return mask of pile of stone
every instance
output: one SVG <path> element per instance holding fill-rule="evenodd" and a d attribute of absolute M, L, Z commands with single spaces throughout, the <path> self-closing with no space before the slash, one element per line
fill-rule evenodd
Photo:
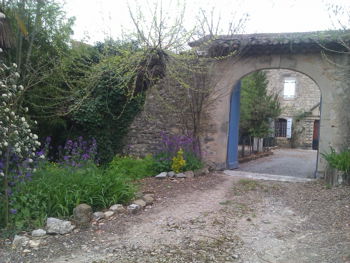
<path fill-rule="evenodd" d="M 116 204 L 111 206 L 107 211 L 103 212 L 97 212 L 93 213 L 93 218 L 95 221 L 99 221 L 102 219 L 108 219 L 119 214 L 124 214 L 126 213 L 131 214 L 135 214 L 139 211 L 148 206 L 152 205 L 154 201 L 154 194 L 152 193 L 146 193 L 139 198 L 133 201 L 130 205 L 126 206 L 126 207 L 120 204 Z"/>
<path fill-rule="evenodd" d="M 56 218 L 47 218 L 46 226 L 46 230 L 42 229 L 37 229 L 32 231 L 30 236 L 22 235 L 15 235 L 12 244 L 13 248 L 24 248 L 23 253 L 28 253 L 32 251 L 30 249 L 38 250 L 40 245 L 46 243 L 44 239 L 47 234 L 60 234 L 62 235 L 70 233 L 76 227 L 69 221 L 61 220 Z"/>
<path fill-rule="evenodd" d="M 97 222 L 103 219 L 109 219 L 120 214 L 135 214 L 147 206 L 151 206 L 154 202 L 155 198 L 153 193 L 147 193 L 141 195 L 128 206 L 124 206 L 120 204 L 114 204 L 106 211 L 102 212 L 102 211 L 93 213 L 91 206 L 84 204 L 78 205 L 73 211 L 73 224 L 72 222 L 51 217 L 47 218 L 45 230 L 41 229 L 33 230 L 30 236 L 24 235 L 16 235 L 13 240 L 12 245 L 15 248 L 22 248 L 24 253 L 29 253 L 33 249 L 37 250 L 41 244 L 45 243 L 43 240 L 47 234 L 54 235 L 58 234 L 63 235 L 68 234 L 73 231 L 77 227 L 82 228 L 86 228 L 90 226 L 92 222 Z"/>
<path fill-rule="evenodd" d="M 159 179 L 174 178 L 193 178 L 195 177 L 204 175 L 209 173 L 209 169 L 206 167 L 204 168 L 199 169 L 192 171 L 188 171 L 181 173 L 176 173 L 173 171 L 167 172 L 163 172 L 155 176 L 155 178 Z"/>

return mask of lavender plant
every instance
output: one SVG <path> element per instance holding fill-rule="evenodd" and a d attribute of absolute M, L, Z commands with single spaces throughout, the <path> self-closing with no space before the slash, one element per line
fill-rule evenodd
<path fill-rule="evenodd" d="M 183 168 L 183 170 L 192 170 L 197 169 L 202 167 L 201 156 L 200 148 L 196 140 L 190 135 L 171 135 L 164 132 L 160 132 L 161 140 L 160 150 L 154 157 L 156 161 L 156 170 L 159 172 L 165 171 L 169 171 L 172 167 L 172 160 L 177 154 L 181 150 L 183 151 L 183 155 L 186 162 L 186 164 Z"/>
<path fill-rule="evenodd" d="M 201 156 L 200 149 L 199 151 L 199 147 L 192 135 L 171 135 L 164 132 L 161 132 L 160 137 L 161 135 L 161 150 L 162 152 L 166 152 L 173 156 L 175 156 L 180 149 L 181 149 L 186 152 L 190 152 L 199 157 Z"/>
<path fill-rule="evenodd" d="M 62 164 L 73 167 L 80 167 L 85 164 L 89 162 L 98 163 L 97 156 L 97 144 L 94 138 L 90 141 L 85 141 L 81 135 L 75 140 L 67 140 L 64 146 L 59 148 L 59 152 L 60 158 L 59 162 Z"/>
<path fill-rule="evenodd" d="M 44 158 L 44 155 L 36 155 L 37 148 L 40 146 L 37 135 L 32 132 L 29 122 L 25 116 L 29 108 L 24 108 L 20 105 L 19 100 L 25 88 L 21 85 L 16 85 L 20 76 L 16 70 L 17 66 L 15 63 L 10 66 L 1 63 L 0 68 L 0 154 L 0 182 L 2 186 L 0 197 L 1 204 L 4 210 L 3 217 L 4 226 L 7 227 L 10 213 L 16 213 L 16 210 L 10 207 L 10 197 L 12 193 L 12 189 L 17 183 L 30 177 L 35 168 L 34 166 L 36 158 Z"/>

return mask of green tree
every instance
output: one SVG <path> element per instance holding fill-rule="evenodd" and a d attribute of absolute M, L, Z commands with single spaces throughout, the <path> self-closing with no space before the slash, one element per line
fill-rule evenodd
<path fill-rule="evenodd" d="M 6 62 L 17 63 L 22 82 L 26 90 L 45 86 L 45 82 L 48 82 L 63 55 L 69 50 L 70 37 L 73 32 L 72 27 L 75 18 L 67 18 L 60 3 L 55 0 L 11 0 L 6 1 L 2 1 L 1 8 L 4 12 L 9 20 L 14 37 L 15 48 L 7 50 L 5 54 L 5 58 Z"/>
<path fill-rule="evenodd" d="M 242 79 L 241 93 L 240 118 L 240 132 L 241 136 L 266 137 L 269 133 L 270 121 L 274 119 L 280 115 L 281 111 L 280 105 L 277 94 L 269 94 L 267 90 L 268 81 L 265 72 L 261 71 L 257 71 L 247 76 Z"/>
<path fill-rule="evenodd" d="M 21 82 L 24 87 L 24 91 L 19 99 L 19 103 L 29 108 L 28 115 L 38 120 L 39 127 L 58 126 L 62 121 L 58 118 L 50 117 L 52 119 L 42 118 L 48 114 L 48 109 L 52 102 L 50 99 L 53 95 L 60 94 L 61 88 L 61 71 L 63 58 L 69 54 L 71 49 L 70 44 L 74 18 L 67 18 L 61 4 L 56 0 L 50 0 L 46 1 L 40 0 L 11 0 L 1 2 L 0 6 L 11 26 L 13 47 L 5 50 L 3 58 L 7 63 L 11 63 L 15 62 L 18 66 L 18 71 L 21 76 Z M 70 96 L 67 92 L 64 96 Z"/>

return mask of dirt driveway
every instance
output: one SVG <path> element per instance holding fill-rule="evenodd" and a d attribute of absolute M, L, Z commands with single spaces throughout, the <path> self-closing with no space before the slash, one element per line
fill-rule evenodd
<path fill-rule="evenodd" d="M 124 215 L 94 225 L 89 229 L 63 236 L 48 236 L 38 250 L 32 250 L 26 253 L 21 250 L 13 250 L 9 247 L 0 249 L 0 262 L 44 262 L 61 263 L 65 262 L 78 263 L 85 263 L 170 262 L 176 263 L 185 262 L 274 262 L 293 263 L 312 262 L 323 263 L 350 262 L 350 187 L 340 187 L 329 189 L 319 181 L 300 183 L 260 181 L 236 177 L 219 173 L 191 179 L 171 180 L 158 180 L 151 178 L 142 181 L 142 190 L 155 192 L 157 200 L 153 206 L 136 215 Z"/>

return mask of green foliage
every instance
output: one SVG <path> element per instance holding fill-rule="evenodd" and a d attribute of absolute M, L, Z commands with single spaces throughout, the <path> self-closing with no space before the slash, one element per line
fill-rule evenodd
<path fill-rule="evenodd" d="M 266 137 L 269 133 L 269 120 L 274 119 L 280 115 L 281 110 L 277 95 L 268 94 L 267 89 L 268 81 L 266 75 L 263 71 L 257 71 L 242 79 L 241 93 L 240 118 L 240 134 L 243 136 Z"/>
<path fill-rule="evenodd" d="M 5 61 L 10 62 L 15 62 L 22 77 L 22 82 L 26 89 L 26 99 L 29 106 L 35 102 L 34 97 L 37 97 L 38 93 L 42 89 L 46 90 L 52 87 L 51 83 L 57 76 L 58 70 L 62 56 L 69 50 L 70 37 L 73 32 L 72 27 L 74 22 L 74 18 L 67 18 L 61 3 L 56 0 L 39 1 L 35 0 L 29 0 L 27 1 L 2 1 L 1 7 L 6 15 L 6 19 L 10 22 L 14 49 L 6 50 Z M 40 99 L 46 99 L 44 96 Z"/>
<path fill-rule="evenodd" d="M 350 149 L 346 149 L 338 153 L 332 147 L 330 153 L 321 153 L 321 154 L 331 167 L 343 172 L 347 175 L 350 176 Z"/>
<path fill-rule="evenodd" d="M 155 155 L 154 156 L 154 171 L 158 173 L 166 171 L 170 171 L 172 170 L 173 158 L 170 153 L 162 152 Z M 185 171 L 194 170 L 198 169 L 203 168 L 204 165 L 202 161 L 197 157 L 195 153 L 187 151 L 184 151 L 183 156 L 184 161 L 185 159 L 185 165 L 184 165 L 182 170 Z"/>
<path fill-rule="evenodd" d="M 25 181 L 17 185 L 12 194 L 12 208 L 15 212 L 10 215 L 10 220 L 11 228 L 15 231 L 42 227 L 47 217 L 69 218 L 72 214 L 73 209 L 79 204 L 84 203 L 89 204 L 94 210 L 98 210 L 106 208 L 115 203 L 127 203 L 133 198 L 137 188 L 133 181 L 149 176 L 156 175 L 154 160 L 150 155 L 143 159 L 137 159 L 130 157 L 118 157 L 114 158 L 106 169 L 96 166 L 91 161 L 80 167 L 74 167 L 53 163 L 42 163 L 30 181 Z M 1 202 L 0 208 L 3 209 Z"/>
<path fill-rule="evenodd" d="M 186 162 L 184 167 L 183 169 L 184 171 L 195 170 L 202 168 L 203 168 L 204 164 L 203 163 L 194 153 L 185 151 L 184 154 L 184 158 Z"/>
<path fill-rule="evenodd" d="M 138 70 L 146 70 L 139 65 L 145 60 L 146 52 L 137 48 L 136 44 L 132 42 L 128 43 L 109 41 L 92 47 L 79 43 L 74 44 L 70 54 L 63 60 L 59 79 L 52 83 L 52 88 L 41 91 L 42 95 L 48 98 L 48 100 L 37 102 L 39 106 L 37 114 L 41 116 L 39 123 L 41 137 L 53 136 L 53 146 L 56 147 L 64 142 L 68 138 L 74 138 L 80 136 L 87 138 L 95 138 L 99 146 L 98 151 L 100 162 L 104 164 L 110 162 L 115 154 L 119 153 L 123 145 L 123 138 L 126 133 L 131 122 L 143 107 L 145 97 L 146 81 L 140 81 L 143 75 Z"/>
<path fill-rule="evenodd" d="M 107 167 L 106 173 L 115 176 L 126 178 L 129 180 L 133 180 L 142 179 L 142 178 L 156 175 L 157 172 L 155 168 L 155 161 L 152 156 L 149 155 L 142 159 L 138 159 L 127 156 L 121 157 L 123 156 L 118 156 L 113 159 L 110 163 L 108 169 Z"/>
<path fill-rule="evenodd" d="M 95 138 L 99 146 L 99 154 L 101 163 L 107 163 L 122 149 L 122 140 L 132 120 L 142 107 L 144 100 L 144 91 L 152 81 L 146 81 L 147 77 L 152 78 L 152 74 L 148 75 L 147 69 L 149 66 L 147 58 L 154 57 L 155 52 L 140 49 L 135 42 L 109 41 L 92 46 L 79 42 L 70 40 L 74 19 L 66 17 L 61 4 L 58 0 L 39 1 L 30 0 L 28 1 L 3 1 L 3 9 L 12 28 L 13 36 L 16 47 L 7 51 L 5 59 L 18 64 L 18 68 L 25 88 L 25 92 L 20 101 L 29 108 L 29 115 L 38 121 L 38 132 L 40 138 L 53 137 L 52 145 L 53 151 L 68 138 L 75 138 L 81 136 L 88 139 Z"/>
<path fill-rule="evenodd" d="M 172 155 L 171 157 L 170 153 L 164 152 L 162 152 L 157 154 L 153 157 L 155 161 L 154 168 L 157 173 L 160 173 L 166 171 L 171 171 L 172 159 Z"/>
<path fill-rule="evenodd" d="M 11 215 L 12 225 L 17 230 L 43 226 L 44 222 L 47 217 L 54 217 L 67 218 L 71 215 L 75 206 L 82 203 L 86 203 L 92 206 L 94 210 L 106 208 L 115 203 L 127 203 L 132 199 L 136 190 L 135 186 L 131 183 L 132 179 L 113 173 L 105 172 L 91 163 L 83 167 L 74 169 L 56 164 L 52 163 L 47 163 L 38 169 L 31 181 L 24 182 L 17 187 L 13 194 L 13 198 L 14 208 L 17 212 Z"/>
<path fill-rule="evenodd" d="M 184 170 L 185 164 L 186 166 L 186 161 L 183 156 L 184 155 L 184 151 L 180 148 L 180 149 L 177 153 L 177 155 L 172 158 L 172 163 L 171 167 L 174 172 L 178 173 Z"/>

